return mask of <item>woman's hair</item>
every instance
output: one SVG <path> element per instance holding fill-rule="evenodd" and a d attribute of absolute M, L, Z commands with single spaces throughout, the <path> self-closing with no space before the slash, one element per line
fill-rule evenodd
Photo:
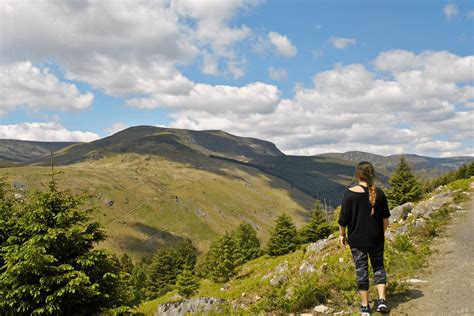
<path fill-rule="evenodd" d="M 364 161 L 360 161 L 356 167 L 355 176 L 354 176 L 357 181 L 363 181 L 367 182 L 369 191 L 369 201 L 371 205 L 371 216 L 373 216 L 375 211 L 374 207 L 376 199 L 376 188 L 375 183 L 376 177 L 375 170 L 373 166 L 370 162 Z"/>

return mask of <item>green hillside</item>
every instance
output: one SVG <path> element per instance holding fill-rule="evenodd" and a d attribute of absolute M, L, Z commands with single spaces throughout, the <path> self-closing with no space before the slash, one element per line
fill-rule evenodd
<path fill-rule="evenodd" d="M 178 162 L 154 155 L 122 154 L 114 154 L 99 160 L 92 160 L 55 168 L 60 188 L 70 188 L 78 192 L 90 195 L 90 203 L 98 207 L 98 211 L 92 215 L 104 225 L 109 237 L 101 246 L 112 250 L 117 253 L 128 253 L 137 259 L 152 253 L 160 246 L 175 243 L 184 237 L 190 237 L 200 251 L 205 251 L 216 236 L 234 228 L 241 222 L 248 222 L 257 230 L 260 240 L 267 241 L 269 228 L 274 218 L 283 213 L 289 214 L 299 226 L 307 216 L 307 211 L 313 207 L 315 200 L 281 179 L 263 173 L 256 169 L 232 163 L 212 160 L 205 156 L 194 155 L 191 163 Z M 26 192 L 45 186 L 50 179 L 50 167 L 33 166 L 0 169 L 0 176 L 5 175 L 8 183 L 14 183 L 26 186 Z"/>

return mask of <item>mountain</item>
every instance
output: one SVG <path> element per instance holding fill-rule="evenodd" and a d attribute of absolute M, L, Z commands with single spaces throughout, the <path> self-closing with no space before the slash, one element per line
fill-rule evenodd
<path fill-rule="evenodd" d="M 147 126 L 136 126 L 124 130 L 108 137 L 87 143 L 79 143 L 62 149 L 54 153 L 54 160 L 56 165 L 67 165 L 90 160 L 99 160 L 115 154 L 132 153 L 143 155 L 156 155 L 171 161 L 192 165 L 196 168 L 214 164 L 219 160 L 254 168 L 260 171 L 282 179 L 301 191 L 330 205 L 337 205 L 341 195 L 350 182 L 354 167 L 354 163 L 329 157 L 316 157 L 294 156 L 284 155 L 273 143 L 253 138 L 235 136 L 225 132 L 213 130 L 205 131 L 198 131 Z M 50 157 L 45 157 L 35 161 L 35 165 L 45 166 L 50 164 Z M 387 176 L 381 172 L 380 177 L 384 182 Z"/>
<path fill-rule="evenodd" d="M 99 140 L 86 143 L 55 143 L 6 140 L 0 142 L 0 152 L 13 163 L 23 163 L 21 168 L 3 168 L 0 177 L 5 176 L 7 181 L 13 184 L 20 195 L 45 187 L 50 177 L 50 161 L 49 150 L 54 150 L 55 170 L 59 172 L 56 176 L 60 188 L 89 195 L 88 206 L 96 209 L 91 215 L 104 225 L 109 237 L 101 246 L 119 253 L 128 253 L 137 258 L 149 255 L 160 246 L 175 243 L 183 238 L 191 238 L 200 251 L 205 251 L 215 237 L 234 228 L 243 221 L 252 224 L 264 244 L 277 216 L 284 213 L 290 215 L 298 227 L 303 225 L 317 198 L 330 208 L 339 205 L 343 193 L 352 180 L 356 163 L 361 160 L 370 160 L 376 165 L 381 187 L 386 186 L 390 170 L 400 158 L 395 155 L 386 157 L 362 152 L 308 156 L 285 155 L 273 143 L 253 138 L 236 136 L 219 130 L 197 131 L 146 126 L 135 126 Z M 411 162 L 415 162 L 416 171 L 438 172 L 436 168 L 455 168 L 466 157 L 436 158 L 408 155 Z"/>
<path fill-rule="evenodd" d="M 172 161 L 192 165 L 199 169 L 200 164 L 211 165 L 219 160 L 254 168 L 262 172 L 282 179 L 301 191 L 332 206 L 338 205 L 342 193 L 353 180 L 354 168 L 359 161 L 366 160 L 371 161 L 376 167 L 380 185 L 384 187 L 388 187 L 388 178 L 400 159 L 401 155 L 384 156 L 358 151 L 342 153 L 330 153 L 312 156 L 300 156 L 286 155 L 270 142 L 254 138 L 237 136 L 218 130 L 209 130 L 199 131 L 149 126 L 138 126 L 129 128 L 107 137 L 87 143 L 78 143 L 55 151 L 54 160 L 56 165 L 67 165 L 90 160 L 99 160 L 114 154 L 133 153 L 144 155 L 156 155 Z M 455 168 L 474 159 L 469 157 L 436 158 L 407 154 L 405 156 L 416 174 L 424 178 L 430 178 Z M 36 165 L 50 165 L 50 157 L 46 156 L 32 161 Z"/>
<path fill-rule="evenodd" d="M 65 165 L 91 159 L 100 159 L 112 153 L 130 153 L 160 155 L 172 159 L 185 159 L 187 154 L 202 155 L 217 155 L 243 161 L 253 160 L 268 156 L 285 156 L 273 143 L 253 138 L 235 136 L 222 131 L 215 130 L 203 131 L 197 131 L 182 129 L 165 128 L 149 126 L 138 126 L 129 128 L 107 137 L 87 143 L 79 143 L 59 151 L 55 153 L 55 164 Z M 38 159 L 35 164 L 44 165 L 49 164 L 49 159 Z"/>
<path fill-rule="evenodd" d="M 49 156 L 51 151 L 56 151 L 73 144 L 76 144 L 76 142 L 48 142 L 28 141 L 8 139 L 0 139 L 0 162 L 19 163 L 26 163 L 45 156 Z"/>
<path fill-rule="evenodd" d="M 440 158 L 421 156 L 414 154 L 397 154 L 386 156 L 378 155 L 360 151 L 350 151 L 343 153 L 326 153 L 315 156 L 320 157 L 328 157 L 341 159 L 356 162 L 356 163 L 364 160 L 369 161 L 374 164 L 375 167 L 383 169 L 391 173 L 396 167 L 402 156 L 405 158 L 415 173 L 423 177 L 430 178 L 435 177 L 469 163 L 474 160 L 474 157 L 464 156 Z"/>

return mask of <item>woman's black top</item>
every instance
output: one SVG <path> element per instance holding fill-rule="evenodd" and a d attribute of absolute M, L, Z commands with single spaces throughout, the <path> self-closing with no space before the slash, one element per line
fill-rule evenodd
<path fill-rule="evenodd" d="M 341 226 L 348 227 L 348 244 L 353 247 L 374 247 L 384 243 L 383 219 L 390 216 L 389 208 L 386 196 L 381 188 L 376 187 L 376 201 L 374 207 L 375 211 L 373 216 L 370 215 L 371 211 L 371 206 L 369 200 L 369 188 L 361 185 L 360 186 L 364 188 L 364 192 L 355 192 L 347 189 L 343 197 L 341 205 L 341 210 L 338 222 Z"/>

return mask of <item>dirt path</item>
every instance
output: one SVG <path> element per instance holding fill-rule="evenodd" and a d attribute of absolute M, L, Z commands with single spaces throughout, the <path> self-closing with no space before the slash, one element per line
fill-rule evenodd
<path fill-rule="evenodd" d="M 391 315 L 474 315 L 474 186 L 471 182 L 470 200 L 462 204 L 463 208 L 459 210 L 440 238 L 434 240 L 432 248 L 434 252 L 430 259 L 430 265 L 426 270 L 420 271 L 418 278 L 427 282 L 411 286 L 410 290 L 404 295 L 394 298 Z"/>

